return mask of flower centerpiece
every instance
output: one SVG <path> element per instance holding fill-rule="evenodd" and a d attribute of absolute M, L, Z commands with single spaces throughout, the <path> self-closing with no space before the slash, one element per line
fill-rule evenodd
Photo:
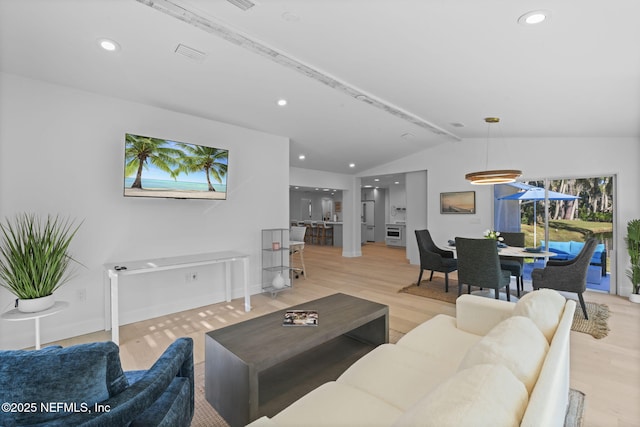
<path fill-rule="evenodd" d="M 486 239 L 490 239 L 495 240 L 499 242 L 501 242 L 505 239 L 504 238 L 500 236 L 500 232 L 492 230 L 487 230 L 484 232 L 484 236 Z"/>

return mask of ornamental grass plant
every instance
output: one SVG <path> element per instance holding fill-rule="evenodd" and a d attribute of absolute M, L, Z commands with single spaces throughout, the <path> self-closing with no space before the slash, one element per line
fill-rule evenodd
<path fill-rule="evenodd" d="M 633 219 L 627 223 L 627 235 L 625 239 L 627 244 L 628 253 L 630 257 L 631 266 L 625 271 L 632 284 L 634 294 L 640 294 L 640 219 Z"/>
<path fill-rule="evenodd" d="M 70 266 L 71 262 L 80 264 L 69 255 L 68 248 L 79 227 L 73 225 L 74 221 L 68 218 L 64 219 L 57 216 L 53 217 L 49 215 L 44 220 L 34 213 L 17 214 L 13 220 L 7 219 L 0 226 L 1 231 L 0 240 L 0 286 L 4 287 L 21 299 L 32 299 L 48 296 L 72 278 L 74 270 Z"/>

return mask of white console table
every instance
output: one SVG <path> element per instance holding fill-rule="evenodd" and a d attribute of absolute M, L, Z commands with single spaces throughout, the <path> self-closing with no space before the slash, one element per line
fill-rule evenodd
<path fill-rule="evenodd" d="M 119 323 L 118 280 L 120 276 L 149 273 L 167 270 L 224 263 L 226 268 L 225 295 L 226 301 L 231 301 L 231 262 L 242 261 L 244 272 L 244 289 L 245 311 L 251 311 L 250 298 L 248 286 L 248 265 L 249 255 L 232 251 L 216 252 L 133 261 L 110 262 L 104 265 L 105 270 L 107 271 L 110 283 L 110 309 L 111 317 L 110 326 L 112 333 L 112 341 L 119 345 Z M 108 320 L 105 324 L 105 330 L 110 329 Z M 109 307 L 105 311 L 109 313 Z"/>

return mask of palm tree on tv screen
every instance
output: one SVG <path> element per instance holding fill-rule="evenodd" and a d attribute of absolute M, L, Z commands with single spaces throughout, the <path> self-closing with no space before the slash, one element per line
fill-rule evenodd
<path fill-rule="evenodd" d="M 167 140 L 128 134 L 126 136 L 125 161 L 125 176 L 129 176 L 136 170 L 136 176 L 131 188 L 137 188 L 142 189 L 142 170 L 148 168 L 148 163 L 150 163 L 159 169 L 168 173 L 173 177 L 175 172 L 170 168 L 176 164 L 176 156 L 180 155 L 182 151 L 166 146 Z"/>
<path fill-rule="evenodd" d="M 213 177 L 217 182 L 222 183 L 222 178 L 227 174 L 227 151 L 211 147 L 178 143 L 182 150 L 178 168 L 174 170 L 175 174 L 183 173 L 188 174 L 194 172 L 204 171 L 207 179 L 208 191 L 216 191 L 211 182 L 210 178 Z"/>

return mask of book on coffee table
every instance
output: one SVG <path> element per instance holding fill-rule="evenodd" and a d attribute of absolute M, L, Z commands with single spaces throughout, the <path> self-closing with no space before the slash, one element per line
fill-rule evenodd
<path fill-rule="evenodd" d="M 318 314 L 316 310 L 289 310 L 285 312 L 283 323 L 283 326 L 318 326 Z"/>

